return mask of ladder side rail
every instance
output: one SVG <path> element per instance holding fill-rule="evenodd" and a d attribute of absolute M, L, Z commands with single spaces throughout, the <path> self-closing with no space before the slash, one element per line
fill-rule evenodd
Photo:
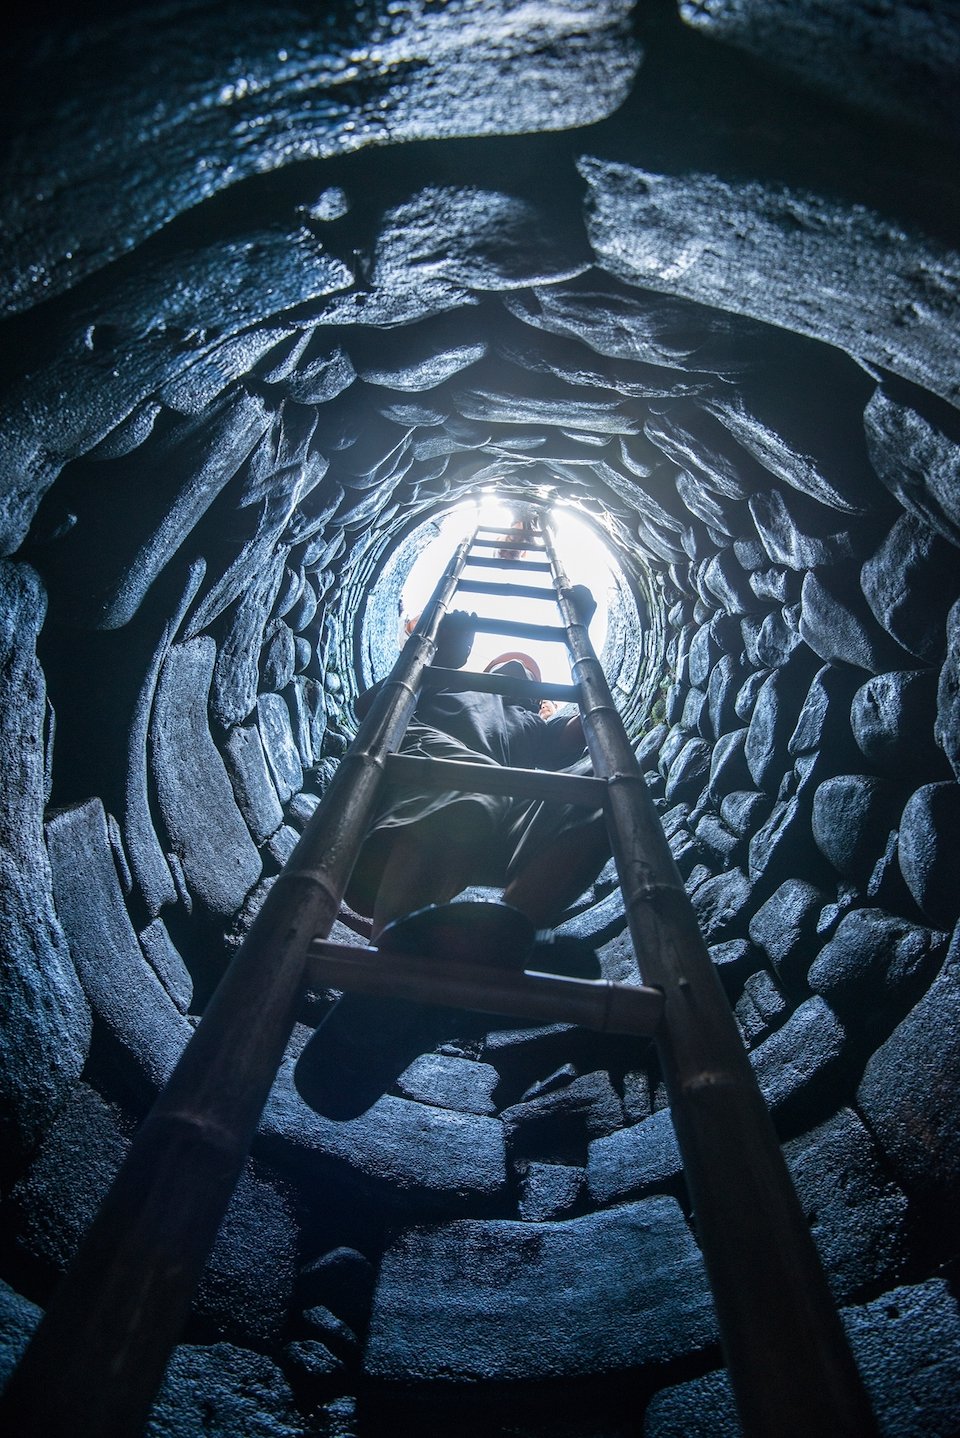
<path fill-rule="evenodd" d="M 734 1392 L 747 1438 L 807 1438 L 816 1433 L 838 1438 L 871 1438 L 877 1430 L 805 1218 L 783 1158 L 776 1132 L 604 675 L 573 601 L 548 528 L 543 528 L 561 612 L 567 625 L 573 674 L 582 691 L 581 716 L 595 774 L 607 779 L 611 841 L 624 895 L 630 930 L 644 983 L 662 989 L 665 1000 L 663 1020 L 655 1037 Z"/>
<path fill-rule="evenodd" d="M 142 1430 L 243 1164 L 296 1019 L 311 941 L 329 933 L 378 799 L 387 754 L 399 744 L 417 702 L 423 672 L 435 653 L 438 627 L 452 597 L 471 540 L 465 539 L 457 548 L 432 597 L 289 860 L 272 887 L 243 944 L 224 975 L 172 1075 L 136 1134 L 128 1155 L 0 1402 L 0 1414 L 22 1438 L 129 1438 Z"/>

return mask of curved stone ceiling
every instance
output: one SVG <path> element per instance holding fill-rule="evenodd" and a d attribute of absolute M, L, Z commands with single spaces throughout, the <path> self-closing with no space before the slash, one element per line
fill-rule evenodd
<path fill-rule="evenodd" d="M 494 482 L 506 496 L 557 493 L 601 526 L 640 585 L 645 617 L 623 698 L 668 836 L 739 1018 L 886 1432 L 913 1434 L 904 1391 L 929 1432 L 950 1432 L 960 1320 L 941 1273 L 957 1254 L 957 1012 L 955 843 L 960 806 L 956 153 L 950 90 L 958 47 L 948 7 L 751 3 L 667 4 L 410 3 L 332 6 L 171 4 L 24 33 L 9 56 L 10 136 L 3 193 L 2 752 L 0 936 L 11 1003 L 4 1076 L 13 1331 L 29 1328 L 128 1140 L 343 751 L 359 598 L 391 548 L 421 522 Z M 284 1069 L 161 1404 L 158 1431 L 189 1432 L 201 1400 L 226 1431 L 348 1431 L 357 1395 L 371 1425 L 401 1396 L 414 1416 L 481 1387 L 488 1432 L 514 1403 L 516 1424 L 617 1433 L 624 1393 L 649 1406 L 646 1433 L 733 1431 L 712 1320 L 654 1057 L 568 1030 L 477 1033 L 467 1023 L 360 1122 L 332 1125 L 304 1109 Z M 569 918 L 614 978 L 636 973 L 614 877 L 606 873 Z M 489 1322 L 485 1296 L 509 1273 L 509 1300 Z M 311 998 L 296 1043 L 326 1002 Z"/>

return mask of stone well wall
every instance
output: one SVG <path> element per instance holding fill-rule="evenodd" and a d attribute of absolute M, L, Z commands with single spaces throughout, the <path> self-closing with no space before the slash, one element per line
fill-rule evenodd
<path fill-rule="evenodd" d="M 957 1309 L 960 732 L 956 159 L 948 102 L 956 38 L 940 7 L 753 3 L 592 3 L 397 5 L 143 5 L 131 19 L 104 4 L 81 24 L 66 5 L 11 49 L 3 231 L 0 486 L 0 954 L 7 1002 L 3 1051 L 3 1352 L 9 1370 L 154 1096 L 344 751 L 363 573 L 413 527 L 485 485 L 573 501 L 604 530 L 648 605 L 625 701 L 643 768 L 774 1118 L 885 1436 L 952 1435 L 960 1414 L 960 1316 Z M 464 1014 L 363 1118 L 338 1124 L 314 1116 L 291 1086 L 292 1063 L 330 999 L 309 996 L 151 1423 L 152 1434 L 358 1434 L 440 1427 L 589 1438 L 737 1433 L 663 1088 L 652 1050 L 562 1026 L 481 1030 Z M 593 939 L 608 977 L 637 976 L 611 867 L 569 913 L 564 930 Z"/>

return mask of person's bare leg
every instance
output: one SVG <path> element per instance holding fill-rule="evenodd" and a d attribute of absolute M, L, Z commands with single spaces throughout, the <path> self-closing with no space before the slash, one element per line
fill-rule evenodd
<path fill-rule="evenodd" d="M 431 903 L 446 903 L 470 883 L 472 862 L 471 846 L 439 828 L 422 825 L 400 829 L 393 843 L 375 900 L 372 929 L 374 942 L 388 923 Z"/>
<path fill-rule="evenodd" d="M 592 823 L 565 831 L 544 847 L 508 885 L 503 893 L 504 902 L 522 911 L 539 928 L 553 927 L 564 911 L 594 880 L 610 856 L 609 842 L 604 821 L 601 817 Z"/>

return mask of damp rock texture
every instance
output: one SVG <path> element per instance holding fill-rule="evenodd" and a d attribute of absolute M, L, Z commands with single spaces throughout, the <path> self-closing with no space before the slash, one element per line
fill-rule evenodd
<path fill-rule="evenodd" d="M 952 1433 L 960 1403 L 955 1285 L 960 1187 L 956 838 L 960 825 L 960 398 L 956 23 L 945 7 L 744 0 L 519 4 L 510 0 L 266 6 L 180 3 L 82 9 L 54 1 L 21 21 L 5 52 L 0 324 L 0 942 L 3 985 L 4 1364 L 10 1369 L 114 1172 L 331 781 L 356 726 L 352 699 L 393 663 L 404 578 L 450 508 L 479 494 L 569 505 L 605 537 L 620 566 L 604 659 L 648 788 L 764 1096 L 886 1438 Z M 305 991 L 241 1181 L 150 1420 L 150 1433 L 351 1434 L 404 1415 L 425 1430 L 467 1391 L 478 1432 L 622 1438 L 624 1411 L 652 1435 L 737 1432 L 659 1056 L 651 1045 L 580 1029 L 448 1011 L 432 1044 L 363 1115 L 336 1123 L 307 1108 L 292 1081 L 298 1055 L 337 995 Z M 557 954 L 590 944 L 606 977 L 635 984 L 643 972 L 611 865 L 560 924 Z M 363 945 L 370 917 L 342 910 L 334 937 Z"/>
<path fill-rule="evenodd" d="M 465 1223 L 410 1235 L 385 1254 L 374 1304 L 366 1362 L 368 1373 L 384 1382 L 540 1379 L 559 1374 L 601 1373 L 666 1358 L 710 1343 L 715 1329 L 702 1268 L 677 1204 L 662 1197 L 558 1224 L 533 1225 L 513 1222 Z M 602 1247 L 610 1259 L 609 1272 L 592 1262 L 594 1244 Z M 669 1290 L 663 1281 L 662 1264 L 674 1275 Z M 620 1275 L 614 1292 L 608 1285 L 612 1273 Z"/>

